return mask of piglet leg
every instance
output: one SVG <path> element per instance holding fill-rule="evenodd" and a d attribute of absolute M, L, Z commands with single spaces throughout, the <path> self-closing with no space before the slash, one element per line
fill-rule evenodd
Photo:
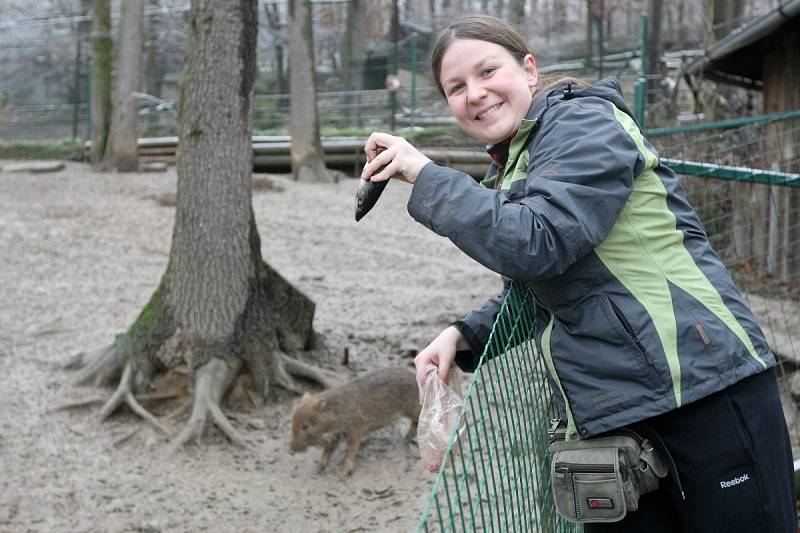
<path fill-rule="evenodd" d="M 339 434 L 335 434 L 328 439 L 319 462 L 318 473 L 322 473 L 328 465 L 330 461 L 332 454 L 336 448 L 340 438 Z"/>
<path fill-rule="evenodd" d="M 354 467 L 354 460 L 360 445 L 361 440 L 361 436 L 348 435 L 347 440 L 346 454 L 344 459 L 341 473 L 344 475 L 351 475 Z"/>

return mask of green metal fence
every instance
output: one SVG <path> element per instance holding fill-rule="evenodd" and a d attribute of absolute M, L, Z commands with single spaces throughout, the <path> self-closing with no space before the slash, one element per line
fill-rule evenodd
<path fill-rule="evenodd" d="M 681 175 L 683 189 L 700 216 L 712 243 L 754 311 L 772 349 L 780 359 L 779 377 L 786 392 L 785 404 L 789 415 L 794 415 L 794 399 L 800 390 L 791 390 L 796 367 L 800 362 L 800 174 L 800 113 L 799 111 L 647 132 L 666 163 Z M 800 456 L 800 422 L 789 419 L 796 456 Z M 689 161 L 704 161 L 702 165 Z"/>
<path fill-rule="evenodd" d="M 800 457 L 800 417 L 795 397 L 800 397 L 800 247 L 800 136 L 795 115 L 790 113 L 776 122 L 755 119 L 731 128 L 728 123 L 706 130 L 696 126 L 657 137 L 662 160 L 679 174 L 685 194 L 697 210 L 712 243 L 756 315 L 779 362 L 778 372 L 784 409 L 796 457 Z M 419 524 L 419 531 L 520 531 L 553 532 L 580 531 L 579 527 L 558 518 L 553 508 L 547 459 L 547 430 L 555 409 L 543 358 L 538 357 L 533 343 L 533 297 L 526 285 L 514 283 L 502 307 L 483 356 L 466 390 L 459 435 L 454 435 Z"/>
<path fill-rule="evenodd" d="M 571 524 L 559 519 L 554 510 L 550 489 L 550 475 L 545 459 L 548 442 L 547 430 L 555 412 L 552 393 L 547 381 L 543 358 L 537 356 L 533 341 L 533 300 L 526 285 L 514 283 L 503 304 L 484 354 L 465 393 L 465 404 L 458 427 L 462 428 L 452 439 L 419 526 L 419 531 L 504 531 L 564 532 L 579 531 Z"/>

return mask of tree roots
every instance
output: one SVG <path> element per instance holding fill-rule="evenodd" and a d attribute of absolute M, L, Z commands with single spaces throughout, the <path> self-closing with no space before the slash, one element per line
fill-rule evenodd
<path fill-rule="evenodd" d="M 124 405 L 150 425 L 163 434 L 169 436 L 174 434 L 159 419 L 142 406 L 141 401 L 174 398 L 176 394 L 143 394 L 154 372 L 153 364 L 142 357 L 134 357 L 127 340 L 120 335 L 113 344 L 88 354 L 79 354 L 69 363 L 70 368 L 81 368 L 72 382 L 77 385 L 104 385 L 118 378 L 118 383 L 111 397 L 106 400 L 95 397 L 75 401 L 54 407 L 50 411 L 83 407 L 103 403 L 98 412 L 98 419 L 102 422 Z M 244 439 L 221 409 L 222 401 L 242 368 L 242 360 L 235 358 L 226 359 L 214 357 L 194 371 L 194 388 L 192 396 L 180 406 L 161 420 L 173 419 L 191 412 L 186 426 L 169 445 L 170 454 L 192 441 L 199 442 L 207 432 L 210 425 L 216 426 L 231 442 L 243 448 L 248 448 Z M 277 350 L 271 354 L 271 375 L 265 379 L 264 394 L 268 393 L 269 386 L 276 385 L 296 393 L 303 393 L 305 388 L 295 378 L 313 381 L 327 388 L 335 383 L 335 378 L 326 371 L 310 365 Z M 135 434 L 136 430 L 115 442 L 115 447 Z"/>
<path fill-rule="evenodd" d="M 154 416 L 141 406 L 134 396 L 132 388 L 133 380 L 132 362 L 128 362 L 125 367 L 118 387 L 112 396 L 101 408 L 98 417 L 102 421 L 109 417 L 121 404 L 126 404 L 135 413 L 164 434 L 169 435 L 170 431 L 160 423 Z"/>
<path fill-rule="evenodd" d="M 297 359 L 290 357 L 281 351 L 277 351 L 274 355 L 273 368 L 274 374 L 271 383 L 278 385 L 285 389 L 298 394 L 305 392 L 304 388 L 296 382 L 292 376 L 303 378 L 318 383 L 324 388 L 330 388 L 334 383 L 333 378 L 326 376 L 324 372 L 320 369 L 307 364 Z M 265 397 L 268 393 L 268 384 L 265 388 Z"/>
<path fill-rule="evenodd" d="M 121 350 L 117 348 L 119 337 L 110 345 L 96 350 L 88 354 L 78 354 L 68 363 L 68 367 L 80 367 L 81 369 L 73 379 L 73 385 L 88 385 L 99 386 L 111 384 L 119 374 L 126 361 L 126 354 Z"/>
<path fill-rule="evenodd" d="M 236 359 L 229 362 L 214 358 L 196 370 L 195 375 L 195 386 L 192 413 L 186 427 L 173 442 L 170 448 L 171 453 L 192 440 L 199 441 L 206 432 L 209 422 L 213 422 L 233 443 L 243 448 L 247 448 L 245 441 L 232 425 L 221 409 L 220 403 L 233 379 L 238 375 L 242 363 Z"/>

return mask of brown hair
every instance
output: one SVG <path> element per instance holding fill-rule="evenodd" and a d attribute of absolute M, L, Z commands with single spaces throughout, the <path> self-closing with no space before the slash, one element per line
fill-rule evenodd
<path fill-rule="evenodd" d="M 454 41 L 460 39 L 470 39 L 484 41 L 496 44 L 504 48 L 521 64 L 525 56 L 529 53 L 527 44 L 518 32 L 509 24 L 495 17 L 486 15 L 475 15 L 462 18 L 450 25 L 440 33 L 433 47 L 431 55 L 431 65 L 435 83 L 441 94 L 445 95 L 441 82 L 441 64 L 444 55 Z"/>
<path fill-rule="evenodd" d="M 435 83 L 441 95 L 445 96 L 444 90 L 441 83 L 441 65 L 444 55 L 455 40 L 462 39 L 478 40 L 496 44 L 504 48 L 521 64 L 527 54 L 531 53 L 526 42 L 515 28 L 505 21 L 489 15 L 472 15 L 460 19 L 449 26 L 440 33 L 433 47 L 431 55 L 431 66 Z M 569 77 L 548 79 L 543 84 L 541 78 L 534 94 L 534 98 L 541 94 L 546 92 L 555 87 L 569 83 L 588 88 L 589 84 L 581 80 Z"/>

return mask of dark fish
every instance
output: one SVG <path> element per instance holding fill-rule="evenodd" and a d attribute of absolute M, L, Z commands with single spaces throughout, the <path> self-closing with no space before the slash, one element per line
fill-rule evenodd
<path fill-rule="evenodd" d="M 355 221 L 358 221 L 362 218 L 373 208 L 389 181 L 387 180 L 377 182 L 361 180 L 356 195 Z M 376 173 L 381 171 L 386 167 L 381 167 Z"/>

